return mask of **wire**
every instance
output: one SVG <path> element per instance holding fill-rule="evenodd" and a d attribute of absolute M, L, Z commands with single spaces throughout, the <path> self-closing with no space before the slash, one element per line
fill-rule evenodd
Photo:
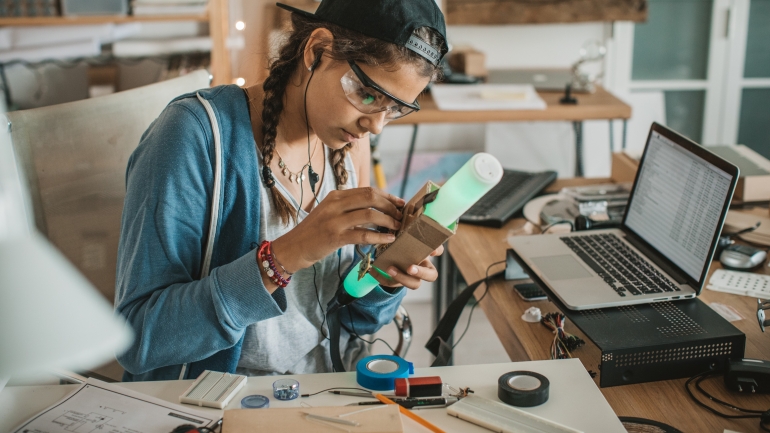
<path fill-rule="evenodd" d="M 353 387 L 334 387 L 332 388 L 328 388 L 317 392 L 306 394 L 302 394 L 301 397 L 308 397 L 316 395 L 325 392 L 335 390 L 356 390 L 364 392 L 370 392 L 369 390 L 361 388 Z"/>
<path fill-rule="evenodd" d="M 353 321 L 351 309 L 349 308 L 345 308 L 348 312 L 349 318 L 351 324 L 352 330 L 352 336 L 366 343 L 371 345 L 378 341 L 380 341 L 386 345 L 391 351 L 391 352 L 395 353 L 395 350 L 384 340 L 380 338 L 376 338 L 371 341 L 366 340 L 359 335 L 355 328 L 355 325 Z M 341 249 L 338 249 L 338 272 L 339 284 L 342 285 L 341 266 Z M 355 272 L 355 270 L 351 270 L 351 272 Z M 319 306 L 320 308 L 320 301 Z"/>
<path fill-rule="evenodd" d="M 311 191 L 317 204 L 321 203 L 320 202 L 316 193 L 316 189 L 311 177 L 312 166 L 311 161 L 312 158 L 310 150 L 310 142 L 309 125 L 309 121 L 307 111 L 307 94 L 309 86 L 310 81 L 313 77 L 315 72 L 314 66 L 311 71 L 311 74 L 308 80 L 304 94 L 303 106 L 305 117 L 307 139 L 308 147 L 307 145 L 308 161 L 308 177 L 311 184 Z"/>
<path fill-rule="evenodd" d="M 451 349 L 454 349 L 458 345 L 468 331 L 470 325 L 473 312 L 476 306 L 484 299 L 488 292 L 488 286 L 489 272 L 492 267 L 499 264 L 506 263 L 506 260 L 502 260 L 491 264 L 487 267 L 484 280 L 485 288 L 484 294 L 479 298 L 477 302 L 473 304 L 471 308 L 466 326 L 462 334 L 454 344 Z"/>
<path fill-rule="evenodd" d="M 545 234 L 547 230 L 548 230 L 554 226 L 559 224 L 563 224 L 566 223 L 570 225 L 570 232 L 574 231 L 574 224 L 572 221 L 568 220 L 564 219 L 566 220 L 562 220 L 554 222 L 544 227 L 540 227 L 541 233 Z"/>
<path fill-rule="evenodd" d="M 755 413 L 760 414 L 766 411 L 758 410 L 745 409 L 737 407 L 731 404 L 716 398 L 712 396 L 708 393 L 701 387 L 701 382 L 708 376 L 703 376 L 696 381 L 695 385 L 698 390 L 705 396 L 711 400 L 724 406 L 736 411 L 750 413 Z"/>
<path fill-rule="evenodd" d="M 698 405 L 704 408 L 713 414 L 723 418 L 732 419 L 739 419 L 760 418 L 760 428 L 764 431 L 770 432 L 770 428 L 764 425 L 768 423 L 764 419 L 763 415 L 769 411 L 754 410 L 741 408 L 720 400 L 707 393 L 699 384 L 708 377 L 722 373 L 718 371 L 707 371 L 696 375 L 687 380 L 685 384 L 685 389 L 693 401 Z M 741 412 L 748 413 L 751 415 L 735 415 L 725 414 L 709 406 L 698 399 L 692 391 L 690 384 L 695 381 L 696 389 L 709 399 L 717 403 L 736 411 Z"/>
<path fill-rule="evenodd" d="M 541 318 L 541 323 L 554 333 L 554 337 L 550 349 L 551 355 L 551 359 L 565 359 L 572 358 L 571 352 L 584 345 L 585 341 L 580 338 L 565 331 L 564 327 L 566 323 L 566 316 L 558 312 L 553 312 L 545 315 Z"/>
<path fill-rule="evenodd" d="M 325 339 L 331 341 L 328 335 L 324 333 L 324 325 L 326 321 L 327 316 L 321 304 L 319 292 L 316 280 L 317 275 L 316 270 L 316 266 L 315 268 L 316 263 L 314 263 L 312 267 L 313 267 L 314 275 L 313 281 L 318 305 L 323 317 L 323 320 L 321 325 L 320 330 L 324 338 Z"/>
<path fill-rule="evenodd" d="M 353 332 L 352 335 L 358 339 L 366 343 L 371 345 L 378 341 L 380 341 L 384 344 L 389 348 L 391 352 L 395 354 L 395 350 L 384 340 L 380 338 L 375 338 L 373 341 L 369 341 L 361 337 L 356 330 L 352 315 L 351 309 L 348 306 L 346 309 L 348 312 L 349 318 Z"/>

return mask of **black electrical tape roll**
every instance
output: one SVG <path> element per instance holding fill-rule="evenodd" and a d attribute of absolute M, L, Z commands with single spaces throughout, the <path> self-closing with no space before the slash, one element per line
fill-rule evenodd
<path fill-rule="evenodd" d="M 549 390 L 550 382 L 546 377 L 536 372 L 524 371 L 515 371 L 504 374 L 498 379 L 498 396 L 500 400 L 509 405 L 520 407 L 531 407 L 540 405 L 546 402 L 549 397 Z"/>

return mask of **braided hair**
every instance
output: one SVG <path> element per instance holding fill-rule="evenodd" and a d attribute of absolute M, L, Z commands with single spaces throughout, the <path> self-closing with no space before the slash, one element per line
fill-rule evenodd
<path fill-rule="evenodd" d="M 278 57 L 272 60 L 269 67 L 269 74 L 263 85 L 264 95 L 262 115 L 262 141 L 261 152 L 263 159 L 262 177 L 264 185 L 271 193 L 273 205 L 284 224 L 288 225 L 296 216 L 288 199 L 282 195 L 276 187 L 270 165 L 272 161 L 279 119 L 284 107 L 285 91 L 293 74 L 298 70 L 307 43 L 313 31 L 322 27 L 327 29 L 333 34 L 333 40 L 324 41 L 316 46 L 315 56 L 323 54 L 337 61 L 345 61 L 349 60 L 383 68 L 389 71 L 395 71 L 404 63 L 416 65 L 418 73 L 433 80 L 439 77 L 440 69 L 408 49 L 329 23 L 322 23 L 309 20 L 296 14 L 291 14 L 292 29 L 279 51 Z M 348 173 L 345 167 L 345 157 L 352 144 L 348 142 L 344 147 L 330 151 L 329 157 L 338 190 L 347 183 Z M 427 27 L 414 30 L 415 35 L 437 49 L 442 49 L 443 40 L 437 32 Z"/>

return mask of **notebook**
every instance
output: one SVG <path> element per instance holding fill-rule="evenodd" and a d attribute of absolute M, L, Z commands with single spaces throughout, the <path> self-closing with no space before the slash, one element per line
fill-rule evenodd
<path fill-rule="evenodd" d="M 739 174 L 737 167 L 683 136 L 657 123 L 652 123 L 626 211 L 620 228 L 559 234 L 513 237 L 510 242 L 513 249 L 545 283 L 548 289 L 570 309 L 579 310 L 695 298 L 703 288 Z"/>

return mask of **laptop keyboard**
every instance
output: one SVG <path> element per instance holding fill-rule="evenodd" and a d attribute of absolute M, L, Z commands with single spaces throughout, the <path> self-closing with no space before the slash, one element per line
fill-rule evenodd
<path fill-rule="evenodd" d="M 635 296 L 645 294 L 650 294 L 680 291 L 678 287 L 669 281 L 645 260 L 613 234 L 598 234 L 594 235 L 563 237 L 559 238 L 600 276 L 604 281 L 614 289 L 619 296 L 624 297 L 629 293 Z"/>

